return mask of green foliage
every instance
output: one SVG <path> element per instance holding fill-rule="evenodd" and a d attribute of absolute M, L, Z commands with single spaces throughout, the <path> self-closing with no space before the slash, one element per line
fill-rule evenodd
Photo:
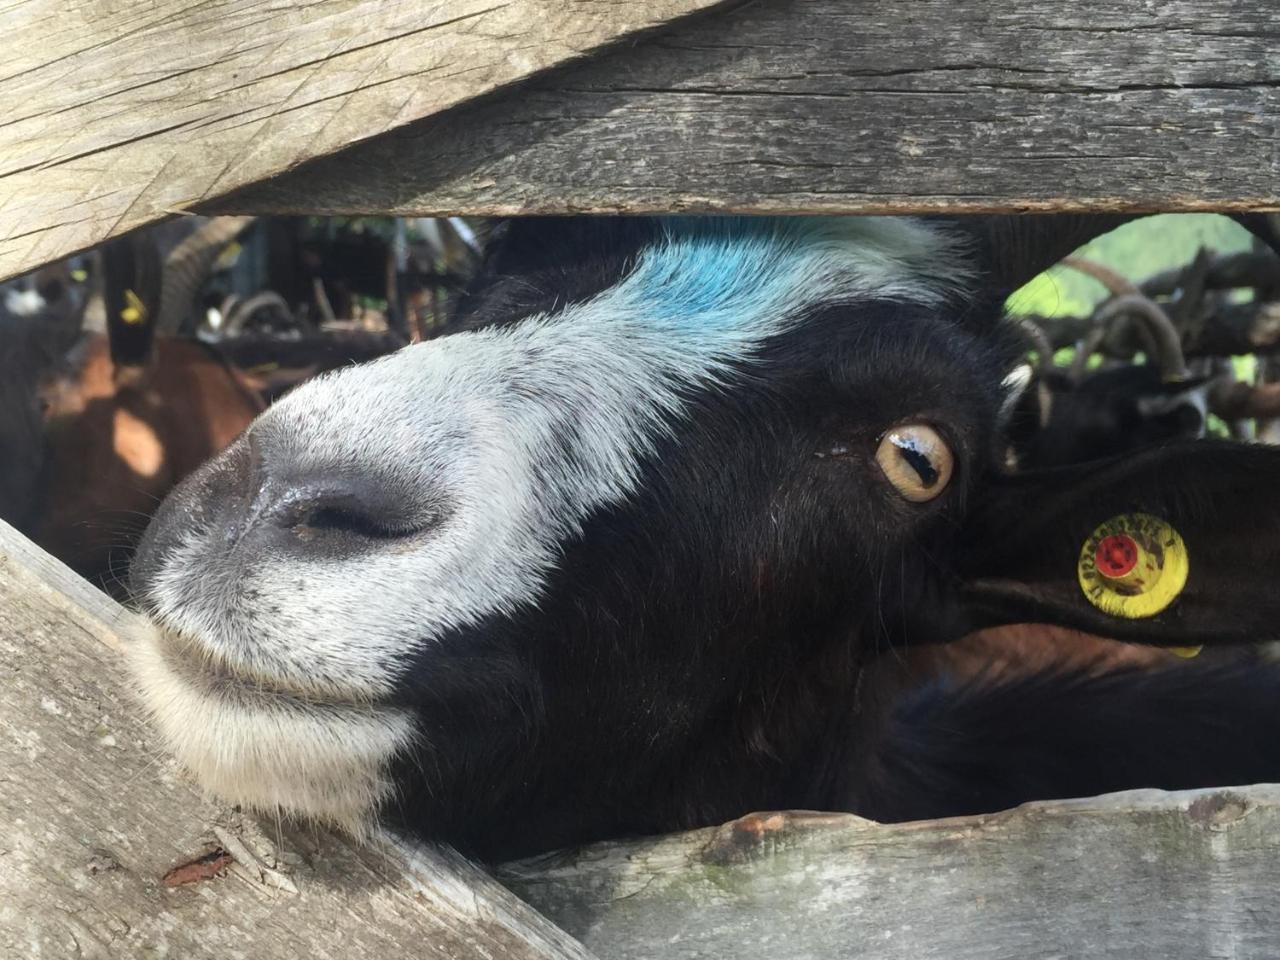
<path fill-rule="evenodd" d="M 1255 355 L 1250 355 L 1235 356 L 1231 358 L 1236 379 L 1248 383 L 1254 383 L 1257 366 L 1257 359 Z"/>
<path fill-rule="evenodd" d="M 1252 238 L 1246 230 L 1226 217 L 1214 214 L 1165 214 L 1136 220 L 1096 239 L 1077 251 L 1081 255 L 1112 267 L 1124 276 L 1138 282 L 1156 273 L 1188 263 L 1202 246 L 1221 253 L 1249 250 Z M 1085 316 L 1106 296 L 1106 291 L 1097 281 L 1069 269 L 1058 267 L 1036 277 L 1008 299 L 1010 313 L 1049 316 Z"/>
<path fill-rule="evenodd" d="M 1222 439 L 1230 439 L 1230 432 L 1228 426 L 1222 419 L 1215 414 L 1209 412 L 1206 424 L 1207 435 Z"/>

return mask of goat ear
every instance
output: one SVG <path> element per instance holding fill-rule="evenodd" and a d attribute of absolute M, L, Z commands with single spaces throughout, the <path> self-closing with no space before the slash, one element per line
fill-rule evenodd
<path fill-rule="evenodd" d="M 1031 622 L 1059 624 L 1118 639 L 1168 646 L 1264 642 L 1280 638 L 1280 449 L 1207 441 L 1191 441 L 1159 447 L 1123 459 L 997 478 L 975 497 L 959 547 L 960 615 L 953 627 L 964 629 L 1006 623 Z M 1095 558 L 1103 536 L 1118 533 L 1121 554 L 1136 542 L 1147 568 L 1124 574 L 1124 557 L 1111 571 L 1122 575 L 1104 578 Z"/>

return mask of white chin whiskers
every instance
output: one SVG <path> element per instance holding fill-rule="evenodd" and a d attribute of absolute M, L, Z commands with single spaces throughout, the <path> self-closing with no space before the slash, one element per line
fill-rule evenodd
<path fill-rule="evenodd" d="M 360 835 L 367 832 L 377 808 L 393 790 L 388 771 L 393 755 L 411 741 L 413 727 L 408 711 L 382 705 L 329 702 L 295 696 L 247 681 L 239 682 L 180 652 L 185 643 L 171 643 L 162 629 L 151 624 L 128 643 L 128 658 L 143 701 L 172 752 L 204 787 L 224 800 L 267 813 L 283 812 L 331 824 Z"/>

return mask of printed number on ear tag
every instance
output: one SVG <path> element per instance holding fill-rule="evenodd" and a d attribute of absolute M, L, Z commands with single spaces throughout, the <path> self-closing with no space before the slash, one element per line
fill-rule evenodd
<path fill-rule="evenodd" d="M 1100 525 L 1083 544 L 1078 563 L 1079 582 L 1087 599 L 1095 606 L 1111 616 L 1133 619 L 1151 617 L 1168 607 L 1184 588 L 1189 570 L 1189 557 L 1184 541 L 1171 524 L 1151 515 L 1135 513 L 1117 516 Z"/>

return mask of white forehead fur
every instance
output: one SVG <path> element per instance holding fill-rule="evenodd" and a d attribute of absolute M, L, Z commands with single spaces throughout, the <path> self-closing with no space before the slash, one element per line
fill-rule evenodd
<path fill-rule="evenodd" d="M 219 531 L 193 530 L 165 559 L 149 597 L 163 626 L 198 643 L 206 656 L 247 675 L 351 702 L 390 692 L 408 656 L 456 628 L 536 602 L 564 544 L 595 510 L 623 501 L 636 488 L 640 463 L 679 416 L 688 392 L 726 384 L 728 372 L 816 306 L 886 298 L 937 304 L 967 280 L 965 251 L 942 229 L 906 219 L 673 221 L 664 238 L 645 249 L 621 282 L 585 302 L 509 325 L 412 346 L 378 361 L 319 378 L 294 391 L 260 417 L 251 429 L 266 470 L 310 476 L 359 471 L 404 497 L 443 505 L 437 526 L 411 543 L 343 558 L 260 557 L 236 572 L 234 583 L 202 571 L 205 542 Z M 375 739 L 388 751 L 402 741 L 403 731 L 383 727 Z M 154 678 L 152 699 L 177 700 Z"/>

